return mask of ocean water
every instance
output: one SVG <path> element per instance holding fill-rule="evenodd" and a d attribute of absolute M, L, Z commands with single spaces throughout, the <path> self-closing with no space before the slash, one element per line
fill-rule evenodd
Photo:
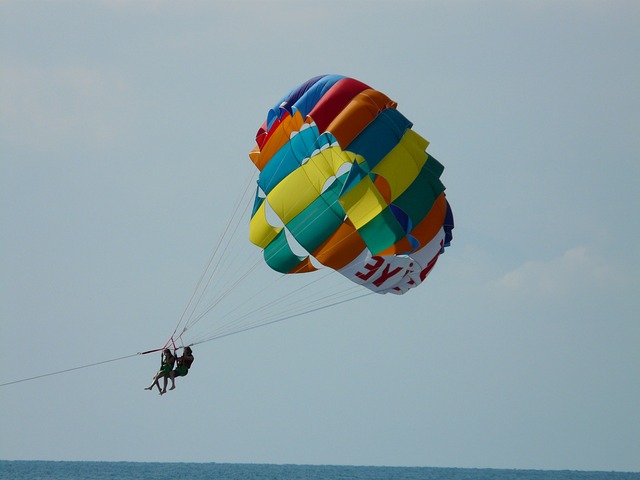
<path fill-rule="evenodd" d="M 64 462 L 42 461 L 0 461 L 0 480 L 122 480 L 179 480 L 183 479 L 194 480 L 214 479 L 229 480 L 570 480 L 640 480 L 640 473 L 568 471 L 443 468 L 413 467 L 322 466 L 306 465 L 271 465 L 249 464 L 199 463 L 146 463 L 124 462 Z"/>

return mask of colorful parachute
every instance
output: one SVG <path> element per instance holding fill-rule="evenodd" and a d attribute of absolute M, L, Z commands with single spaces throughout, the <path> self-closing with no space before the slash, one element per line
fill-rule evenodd
<path fill-rule="evenodd" d="M 264 249 L 264 257 L 270 268 L 283 273 L 297 273 L 313 271 L 323 265 L 332 268 L 351 280 L 379 293 L 404 293 L 422 282 L 452 239 L 453 216 L 439 178 L 445 167 L 425 152 L 429 142 L 412 130 L 412 123 L 396 109 L 397 104 L 385 95 L 354 79 L 338 75 L 324 75 L 310 79 L 283 97 L 269 112 L 256 137 L 257 145 L 249 156 L 260 172 L 256 196 L 250 223 L 250 241 Z"/>

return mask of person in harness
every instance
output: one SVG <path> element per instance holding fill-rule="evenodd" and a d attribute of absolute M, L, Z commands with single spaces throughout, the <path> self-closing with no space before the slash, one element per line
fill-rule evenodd
<path fill-rule="evenodd" d="M 186 376 L 194 360 L 194 357 L 192 353 L 192 349 L 188 346 L 184 348 L 184 352 L 182 356 L 177 358 L 177 367 L 169 372 L 168 377 L 171 381 L 171 386 L 170 390 L 175 389 L 175 377 L 181 377 Z M 164 378 L 164 387 L 160 394 L 166 393 L 167 381 L 167 375 Z"/>
<path fill-rule="evenodd" d="M 156 385 L 161 396 L 164 393 L 161 389 L 159 383 L 160 378 L 164 377 L 164 386 L 166 390 L 167 378 L 172 372 L 176 359 L 169 349 L 165 349 L 161 355 L 161 364 L 160 368 L 154 377 L 151 385 L 144 390 L 152 390 Z"/>

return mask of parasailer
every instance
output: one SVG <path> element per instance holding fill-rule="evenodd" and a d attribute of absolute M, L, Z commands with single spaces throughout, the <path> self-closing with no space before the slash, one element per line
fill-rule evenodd
<path fill-rule="evenodd" d="M 256 136 L 257 145 L 249 156 L 260 172 L 250 224 L 250 241 L 263 249 L 264 260 L 274 270 L 284 273 L 310 272 L 324 266 L 334 269 L 350 280 L 377 293 L 402 294 L 422 283 L 452 239 L 453 215 L 440 177 L 445 167 L 425 151 L 429 142 L 412 130 L 413 124 L 396 109 L 398 104 L 382 93 L 357 80 L 339 75 L 322 75 L 311 79 L 290 91 L 271 108 Z"/>
<path fill-rule="evenodd" d="M 152 390 L 154 386 L 156 386 L 161 396 L 164 393 L 161 389 L 159 384 L 160 378 L 164 378 L 164 388 L 166 392 L 167 377 L 169 377 L 173 369 L 174 365 L 176 361 L 176 357 L 172 354 L 170 349 L 166 348 L 161 355 L 161 365 L 159 370 L 154 377 L 151 385 L 144 390 Z"/>

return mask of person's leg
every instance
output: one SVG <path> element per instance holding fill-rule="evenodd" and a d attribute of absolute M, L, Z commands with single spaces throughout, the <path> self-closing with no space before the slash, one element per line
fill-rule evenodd
<path fill-rule="evenodd" d="M 156 374 L 151 385 L 150 386 L 145 388 L 145 390 L 152 390 L 155 384 L 156 385 L 158 386 L 158 389 L 160 389 L 158 381 L 159 375 L 160 374 Z"/>

